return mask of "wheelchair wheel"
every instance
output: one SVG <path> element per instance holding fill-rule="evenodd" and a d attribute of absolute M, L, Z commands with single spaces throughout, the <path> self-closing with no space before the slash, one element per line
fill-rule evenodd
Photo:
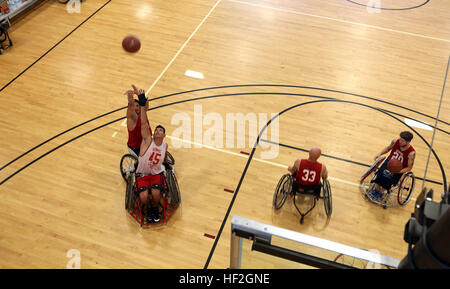
<path fill-rule="evenodd" d="M 138 163 L 138 159 L 134 156 L 130 154 L 126 154 L 124 155 L 123 155 L 120 162 L 120 166 L 121 174 L 124 180 L 127 181 L 127 175 L 131 172 L 135 172 L 137 168 Z"/>
<path fill-rule="evenodd" d="M 325 210 L 327 217 L 330 217 L 332 213 L 332 197 L 330 184 L 328 180 L 326 180 L 323 185 L 323 198 Z"/>
<path fill-rule="evenodd" d="M 273 207 L 277 210 L 281 208 L 284 204 L 288 195 L 292 192 L 293 180 L 293 178 L 291 174 L 284 174 L 279 181 L 274 194 L 273 201 Z"/>
<path fill-rule="evenodd" d="M 125 209 L 129 212 L 131 212 L 134 208 L 135 199 L 134 184 L 135 186 L 134 174 L 129 174 L 126 181 L 127 181 L 126 191 L 125 198 Z"/>
<path fill-rule="evenodd" d="M 367 177 L 376 171 L 380 165 L 385 159 L 385 157 L 380 157 L 373 165 L 369 167 L 369 168 L 362 176 L 360 180 L 360 184 L 361 184 L 365 181 Z"/>
<path fill-rule="evenodd" d="M 175 161 L 172 155 L 167 151 L 167 164 L 171 165 L 172 167 L 175 163 Z"/>
<path fill-rule="evenodd" d="M 398 188 L 398 202 L 400 205 L 404 205 L 410 201 L 412 193 L 414 189 L 415 183 L 415 177 L 413 173 L 411 172 L 407 172 L 402 178 L 400 182 L 400 184 Z"/>
<path fill-rule="evenodd" d="M 177 180 L 175 175 L 172 169 L 167 169 L 166 172 L 166 181 L 168 189 L 169 199 L 171 204 L 176 207 L 181 203 L 181 197 L 179 188 Z"/>

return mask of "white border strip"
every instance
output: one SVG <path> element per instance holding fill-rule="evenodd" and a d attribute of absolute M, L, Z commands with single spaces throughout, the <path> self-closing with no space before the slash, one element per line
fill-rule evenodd
<path fill-rule="evenodd" d="M 422 129 L 432 131 L 433 129 L 434 128 L 425 123 L 420 122 L 407 118 L 405 118 L 404 121 L 407 125 Z"/>
<path fill-rule="evenodd" d="M 245 231 L 258 234 L 264 236 L 270 235 L 271 236 L 275 236 L 294 241 L 300 243 L 338 253 L 343 254 L 372 262 L 397 268 L 400 262 L 398 259 L 380 254 L 370 251 L 353 247 L 335 242 L 301 233 L 266 224 L 238 216 L 233 216 L 231 222 L 232 228 L 238 228 Z"/>

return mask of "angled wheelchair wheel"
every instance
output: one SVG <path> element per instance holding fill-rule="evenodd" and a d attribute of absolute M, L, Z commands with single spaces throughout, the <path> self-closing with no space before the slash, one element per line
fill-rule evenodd
<path fill-rule="evenodd" d="M 330 184 L 328 180 L 326 180 L 323 185 L 323 198 L 325 210 L 327 217 L 330 217 L 332 213 L 332 199 L 331 188 Z"/>
<path fill-rule="evenodd" d="M 168 189 L 169 199 L 170 204 L 176 207 L 181 203 L 181 196 L 177 180 L 175 175 L 172 169 L 167 169 L 166 172 L 166 181 Z"/>
<path fill-rule="evenodd" d="M 276 189 L 274 193 L 273 202 L 273 207 L 277 210 L 281 208 L 284 204 L 288 195 L 292 192 L 293 180 L 293 176 L 290 174 L 286 174 L 281 177 L 281 178 L 278 183 Z"/>
<path fill-rule="evenodd" d="M 381 157 L 371 166 L 370 166 L 368 170 L 361 176 L 360 183 L 361 184 L 372 174 L 374 173 L 385 159 L 385 157 Z"/>
<path fill-rule="evenodd" d="M 175 161 L 173 157 L 170 153 L 170 152 L 167 151 L 167 164 L 171 165 L 172 167 L 175 163 Z"/>
<path fill-rule="evenodd" d="M 411 198 L 412 193 L 414 189 L 415 183 L 415 177 L 413 173 L 411 172 L 407 172 L 409 173 L 404 174 L 402 178 L 398 187 L 398 193 L 397 197 L 399 205 L 404 205 L 408 203 Z"/>
<path fill-rule="evenodd" d="M 135 199 L 134 184 L 135 186 L 134 174 L 128 174 L 127 178 L 127 182 L 125 198 L 125 209 L 129 212 L 130 212 L 134 209 Z"/>
<path fill-rule="evenodd" d="M 121 174 L 124 180 L 127 181 L 127 177 L 131 172 L 135 172 L 137 168 L 138 162 L 138 158 L 130 154 L 127 154 L 123 155 L 120 162 L 120 166 Z"/>

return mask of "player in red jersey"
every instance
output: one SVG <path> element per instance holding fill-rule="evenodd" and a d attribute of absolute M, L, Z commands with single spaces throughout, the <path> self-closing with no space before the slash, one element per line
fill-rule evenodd
<path fill-rule="evenodd" d="M 128 96 L 128 105 L 126 117 L 127 117 L 128 143 L 127 141 L 128 147 L 138 156 L 140 151 L 140 147 L 142 140 L 140 107 L 137 99 L 134 99 L 134 95 L 138 95 L 139 93 L 138 89 L 133 85 L 132 86 L 133 90 L 129 90 L 124 93 Z M 149 123 L 149 128 L 150 136 L 152 135 L 152 131 Z"/>
<path fill-rule="evenodd" d="M 380 199 L 382 195 L 380 191 L 384 188 L 384 189 L 389 190 L 392 186 L 397 184 L 403 174 L 411 171 L 413 167 L 416 154 L 415 150 L 410 143 L 413 138 L 413 134 L 408 131 L 404 131 L 400 133 L 400 138 L 394 140 L 378 154 L 373 158 L 376 160 L 382 156 L 390 151 L 390 153 L 388 157 L 380 168 L 377 172 L 377 177 L 374 182 L 376 182 L 374 191 L 370 192 L 375 199 Z M 396 159 L 400 160 L 402 164 L 402 168 L 399 172 L 395 173 L 390 172 L 387 168 L 387 163 L 392 159 Z"/>
<path fill-rule="evenodd" d="M 316 195 L 318 196 L 320 192 L 321 186 L 320 179 L 326 180 L 328 176 L 328 172 L 325 165 L 317 161 L 321 154 L 321 150 L 318 148 L 313 148 L 309 150 L 309 155 L 308 159 L 298 159 L 295 161 L 293 166 L 288 167 L 289 172 L 295 175 L 296 178 L 294 182 L 294 190 L 297 190 L 299 186 L 310 187 L 314 189 Z"/>

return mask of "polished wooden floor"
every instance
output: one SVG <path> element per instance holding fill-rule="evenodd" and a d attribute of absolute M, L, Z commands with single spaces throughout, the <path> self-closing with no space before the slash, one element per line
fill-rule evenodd
<path fill-rule="evenodd" d="M 433 154 L 430 159 L 424 186 L 435 189 L 435 200 L 439 202 L 445 174 L 450 171 L 449 137 L 450 103 L 449 80 L 440 103 L 450 51 L 450 4 L 445 1 L 430 1 L 423 6 L 420 0 L 382 1 L 383 7 L 401 9 L 371 13 L 363 6 L 344 0 L 274 1 L 197 0 L 189 1 L 164 0 L 122 1 L 91 0 L 83 2 L 80 13 L 68 13 L 64 5 L 48 0 L 42 2 L 13 22 L 10 34 L 14 43 L 0 58 L 0 268 L 65 268 L 70 259 L 66 254 L 71 248 L 80 251 L 81 268 L 203 268 L 216 240 L 217 244 L 207 268 L 228 268 L 229 261 L 230 221 L 233 214 L 360 248 L 377 250 L 386 255 L 400 259 L 405 256 L 407 247 L 403 239 L 404 226 L 413 210 L 414 200 L 405 206 L 384 209 L 364 199 L 357 184 L 366 167 L 357 163 L 371 165 L 374 156 L 403 130 L 408 129 L 403 122 L 406 117 L 433 125 L 440 112 L 432 145 L 443 169 Z M 176 160 L 175 168 L 183 199 L 181 207 L 165 226 L 142 230 L 124 209 L 125 184 L 119 173 L 119 160 L 126 151 L 127 133 L 123 121 L 127 99 L 123 93 L 132 83 L 148 91 L 152 97 L 168 96 L 151 101 L 150 122 L 163 124 L 167 129 L 169 148 Z M 247 148 L 176 147 L 177 116 L 189 116 L 194 122 L 194 108 L 201 109 L 204 116 L 215 112 L 225 121 L 228 114 L 277 113 L 301 103 L 325 98 L 338 100 L 305 104 L 280 114 L 278 139 L 269 125 L 267 139 L 299 149 L 280 146 L 276 158 L 261 161 L 261 154 L 267 147 L 258 147 L 246 173 L 220 237 L 218 233 L 234 195 L 223 189 L 235 190 L 249 158 L 240 151 L 251 152 L 247 142 Z M 328 167 L 333 196 L 333 216 L 328 222 L 321 201 L 301 226 L 295 208 L 288 203 L 277 213 L 272 208 L 273 192 L 278 181 L 295 159 L 307 156 L 302 150 L 320 146 L 325 155 L 321 159 Z M 424 177 L 433 131 L 416 128 L 417 133 L 412 143 L 418 153 L 413 172 L 420 178 Z M 299 268 L 274 258 L 250 258 L 243 260 L 245 267 L 266 268 Z M 123 36 L 137 34 L 143 45 L 137 54 L 126 53 L 121 47 Z M 187 70 L 202 72 L 203 80 L 186 76 Z M 218 138 L 234 136 L 224 126 Z M 419 193 L 423 183 L 418 178 L 413 198 Z M 200 130 L 204 135 L 213 124 L 205 122 Z M 108 112 L 112 113 L 79 126 L 83 123 Z M 29 153 L 23 154 L 41 143 L 45 143 Z M 191 142 L 196 142 L 193 125 Z M 204 234 L 216 236 L 213 240 Z"/>

